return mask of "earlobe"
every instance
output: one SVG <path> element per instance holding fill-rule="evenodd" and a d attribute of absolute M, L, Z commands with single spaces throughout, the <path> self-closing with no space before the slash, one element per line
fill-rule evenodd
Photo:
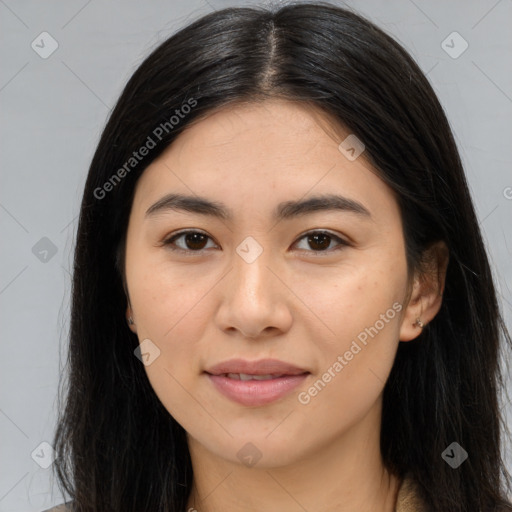
<path fill-rule="evenodd" d="M 406 308 L 405 309 L 400 330 L 399 340 L 404 342 L 413 340 L 419 336 L 426 324 L 424 313 L 424 306 L 425 298 L 422 294 L 422 287 L 419 278 L 415 278 L 413 289 L 410 299 Z"/>
<path fill-rule="evenodd" d="M 132 331 L 132 332 L 136 333 L 135 323 L 134 322 L 133 318 L 133 314 L 130 306 L 128 306 L 126 312 L 126 317 L 129 327 Z"/>
<path fill-rule="evenodd" d="M 420 275 L 415 275 L 413 288 L 409 302 L 405 309 L 400 330 L 399 340 L 406 342 L 417 338 L 426 327 L 435 317 L 441 308 L 449 258 L 449 252 L 447 246 L 442 240 L 430 246 L 425 255 L 428 271 Z"/>

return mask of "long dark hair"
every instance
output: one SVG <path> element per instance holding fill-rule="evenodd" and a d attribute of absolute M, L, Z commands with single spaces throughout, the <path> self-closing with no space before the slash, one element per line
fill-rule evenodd
<path fill-rule="evenodd" d="M 511 483 L 500 453 L 500 428 L 504 426 L 497 399 L 504 383 L 499 365 L 500 341 L 512 343 L 498 307 L 492 275 L 458 151 L 442 107 L 420 68 L 394 39 L 356 13 L 323 2 L 288 4 L 278 9 L 230 8 L 206 15 L 167 39 L 146 58 L 128 82 L 108 120 L 90 166 L 82 202 L 75 250 L 67 382 L 61 382 L 61 393 L 66 392 L 53 444 L 59 456 L 55 463 L 59 486 L 73 497 L 75 512 L 110 511 L 184 512 L 191 488 L 193 473 L 185 431 L 160 403 L 134 350 L 138 345 L 137 336 L 128 329 L 125 314 L 127 299 L 124 286 L 124 254 L 125 236 L 136 182 L 145 168 L 187 127 L 223 105 L 280 97 L 314 107 L 328 114 L 366 144 L 365 156 L 397 194 L 403 221 L 409 271 L 421 268 L 423 250 L 439 239 L 447 244 L 450 255 L 442 308 L 415 343 L 400 343 L 396 359 L 384 390 L 381 449 L 386 468 L 401 478 L 408 472 L 417 482 L 424 499 L 433 512 L 492 511 L 507 507 L 504 496 Z M 441 453 L 455 440 L 469 453 L 469 458 L 455 470 L 443 460 Z M 133 152 L 150 143 L 154 146 L 145 157 L 133 161 Z"/>

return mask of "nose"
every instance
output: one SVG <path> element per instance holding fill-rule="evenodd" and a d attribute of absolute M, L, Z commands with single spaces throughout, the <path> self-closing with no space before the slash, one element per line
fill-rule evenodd
<path fill-rule="evenodd" d="M 246 261 L 236 253 L 233 258 L 232 268 L 222 281 L 221 288 L 222 303 L 217 311 L 216 322 L 219 328 L 227 332 L 238 331 L 243 337 L 250 338 L 266 337 L 284 333 L 290 328 L 292 321 L 291 306 L 289 302 L 293 296 L 286 284 L 286 278 L 285 273 L 276 263 L 271 261 L 270 251 L 263 251 L 253 262 Z"/>

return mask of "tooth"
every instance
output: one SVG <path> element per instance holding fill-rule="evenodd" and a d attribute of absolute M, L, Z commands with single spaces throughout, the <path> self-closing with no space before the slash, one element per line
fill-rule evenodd
<path fill-rule="evenodd" d="M 264 375 L 258 375 L 244 374 L 242 373 L 238 374 L 232 373 L 227 374 L 228 377 L 233 379 L 245 381 L 252 380 L 269 380 L 278 377 L 280 377 L 280 375 L 274 375 L 270 374 Z"/>

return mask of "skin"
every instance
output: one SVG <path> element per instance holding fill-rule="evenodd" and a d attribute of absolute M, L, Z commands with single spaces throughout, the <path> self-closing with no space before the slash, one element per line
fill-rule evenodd
<path fill-rule="evenodd" d="M 126 314 L 133 317 L 132 329 L 141 341 L 149 339 L 160 349 L 160 355 L 145 368 L 152 387 L 165 407 L 187 432 L 195 483 L 187 507 L 203 512 L 244 510 L 248 511 L 393 512 L 400 482 L 383 467 L 379 445 L 383 387 L 392 367 L 398 344 L 415 339 L 422 332 L 415 319 L 430 322 L 440 309 L 447 257 L 440 245 L 432 250 L 433 275 L 408 275 L 400 212 L 394 194 L 362 156 L 351 162 L 337 148 L 348 132 L 330 123 L 326 115 L 287 100 L 270 100 L 221 109 L 188 127 L 144 172 L 137 184 L 128 227 L 125 268 L 129 302 Z M 301 386 L 285 397 L 264 406 L 245 407 L 219 394 L 203 371 L 211 365 L 236 357 L 248 359 L 278 358 L 311 372 Z M 269 216 L 278 202 L 335 192 L 358 201 L 370 211 L 371 218 L 344 211 L 321 211 L 276 223 Z M 145 218 L 146 210 L 169 192 L 202 196 L 224 203 L 234 212 L 232 222 L 173 209 Z M 306 406 L 298 401 L 298 393 L 309 389 L 350 347 L 353 340 L 397 303 L 403 307 Z M 196 246 L 183 236 L 174 241 L 175 247 L 189 250 L 190 257 L 162 244 L 172 234 L 186 228 L 204 232 L 209 236 Z M 326 239 L 328 250 L 322 251 L 303 234 L 316 230 L 326 230 L 350 243 L 339 250 L 336 238 Z M 250 265 L 235 250 L 250 235 L 264 250 Z M 245 466 L 236 453 L 250 441 L 262 456 L 253 467 Z"/>

